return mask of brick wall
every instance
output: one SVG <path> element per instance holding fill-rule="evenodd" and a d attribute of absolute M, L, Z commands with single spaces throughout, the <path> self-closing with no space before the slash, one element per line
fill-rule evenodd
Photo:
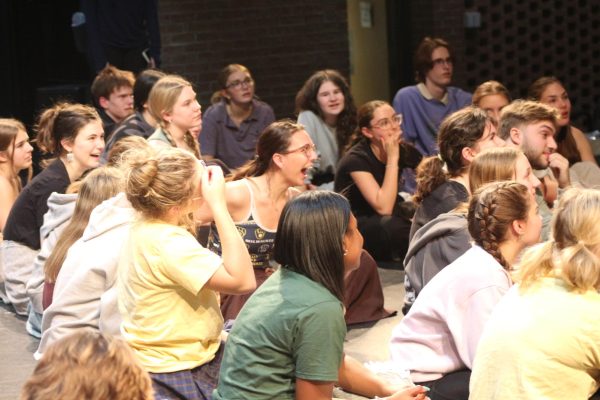
<path fill-rule="evenodd" d="M 597 44 L 600 39 L 600 3 L 596 0 L 563 1 L 551 2 L 540 0 L 500 2 L 492 0 L 468 0 L 466 6 L 481 13 L 482 27 L 467 33 L 465 40 L 470 59 L 466 66 L 469 73 L 467 84 L 471 88 L 488 79 L 496 79 L 505 84 L 515 98 L 525 96 L 528 86 L 536 79 L 544 75 L 555 75 L 563 82 L 572 100 L 572 118 L 574 124 L 587 131 L 600 128 L 600 78 L 597 73 L 600 68 L 600 49 Z"/>
<path fill-rule="evenodd" d="M 573 103 L 572 118 L 575 124 L 585 130 L 600 129 L 600 79 L 597 72 L 600 67 L 600 51 L 597 44 L 600 39 L 600 2 L 596 0 L 563 1 L 531 0 L 527 2 L 512 0 L 503 1 L 490 0 L 411 0 L 411 48 L 413 52 L 421 38 L 427 35 L 439 36 L 448 40 L 453 47 L 456 57 L 454 84 L 471 91 L 479 84 L 490 79 L 498 80 L 506 85 L 515 98 L 524 96 L 529 85 L 542 75 L 555 75 L 564 82 Z M 463 23 L 465 10 L 481 12 L 481 27 L 476 29 L 465 29 Z"/>
<path fill-rule="evenodd" d="M 208 1 L 204 0 L 159 0 L 159 15 L 161 27 L 163 59 L 162 70 L 182 75 L 194 83 L 203 107 L 208 107 L 211 93 L 216 89 L 216 77 L 221 68 L 230 63 L 239 63 L 247 66 L 251 71 L 256 82 L 258 95 L 273 107 L 278 118 L 293 115 L 295 95 L 305 81 L 315 70 L 327 68 L 338 69 L 347 77 L 349 65 L 346 0 L 307 0 L 299 1 L 255 0 L 249 1 L 233 0 Z"/>

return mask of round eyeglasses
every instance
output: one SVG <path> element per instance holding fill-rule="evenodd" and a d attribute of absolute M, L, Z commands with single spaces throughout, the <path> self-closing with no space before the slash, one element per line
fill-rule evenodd
<path fill-rule="evenodd" d="M 285 155 L 300 152 L 298 153 L 303 153 L 308 159 L 313 153 L 317 155 L 317 149 L 315 145 L 313 144 L 307 144 L 303 146 L 296 149 L 290 150 L 285 151 L 281 153 Z"/>
<path fill-rule="evenodd" d="M 397 114 L 390 118 L 385 118 L 381 119 L 375 123 L 374 123 L 370 126 L 375 127 L 381 129 L 388 129 L 392 127 L 397 127 L 401 125 L 403 121 L 403 117 L 402 114 Z"/>

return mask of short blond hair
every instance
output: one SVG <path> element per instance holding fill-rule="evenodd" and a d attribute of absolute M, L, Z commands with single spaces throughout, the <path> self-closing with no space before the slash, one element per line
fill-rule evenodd
<path fill-rule="evenodd" d="M 523 256 L 519 273 L 515 278 L 519 281 L 523 289 L 527 289 L 540 278 L 547 276 L 556 276 L 564 281 L 571 290 L 581 292 L 600 289 L 600 259 L 597 255 L 600 251 L 600 227 L 597 223 L 600 219 L 600 191 L 592 189 L 571 188 L 562 195 L 559 203 L 554 212 L 550 240 L 540 246 L 533 248 Z"/>
<path fill-rule="evenodd" d="M 95 400 L 153 400 L 152 381 L 126 343 L 121 339 L 109 336 L 91 329 L 82 329 L 58 341 L 48 348 L 37 365 L 32 375 L 24 385 L 21 394 L 20 400 L 74 400 L 78 399 Z"/>
<path fill-rule="evenodd" d="M 557 110 L 549 106 L 536 101 L 524 100 L 516 100 L 503 108 L 501 114 L 497 132 L 499 137 L 505 140 L 509 138 L 511 129 L 515 127 L 521 127 L 525 125 L 530 125 L 538 122 L 545 121 L 551 122 L 556 129 L 559 117 L 559 114 Z"/>

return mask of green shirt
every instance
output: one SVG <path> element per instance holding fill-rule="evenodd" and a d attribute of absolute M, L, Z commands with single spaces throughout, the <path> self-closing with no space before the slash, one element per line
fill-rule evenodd
<path fill-rule="evenodd" d="M 213 399 L 295 399 L 295 378 L 309 380 L 331 382 L 337 381 L 346 330 L 342 305 L 326 288 L 304 276 L 283 268 L 268 279 L 245 304 L 237 319 L 226 343 L 220 373 L 218 389 L 213 393 Z"/>

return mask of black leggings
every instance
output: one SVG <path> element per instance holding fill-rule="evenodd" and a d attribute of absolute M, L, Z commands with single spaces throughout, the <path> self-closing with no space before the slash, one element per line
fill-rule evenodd
<path fill-rule="evenodd" d="M 392 215 L 386 216 L 375 215 L 371 216 L 361 216 L 357 218 L 358 228 L 364 239 L 364 247 L 373 257 L 376 261 L 390 261 L 394 259 L 404 260 L 408 246 L 408 237 L 410 230 L 411 223 L 406 218 Z"/>
<path fill-rule="evenodd" d="M 461 370 L 444 375 L 441 379 L 433 381 L 415 383 L 421 385 L 429 387 L 431 390 L 428 394 L 431 400 L 468 400 L 469 394 L 469 384 L 471 372 L 470 370 Z"/>

